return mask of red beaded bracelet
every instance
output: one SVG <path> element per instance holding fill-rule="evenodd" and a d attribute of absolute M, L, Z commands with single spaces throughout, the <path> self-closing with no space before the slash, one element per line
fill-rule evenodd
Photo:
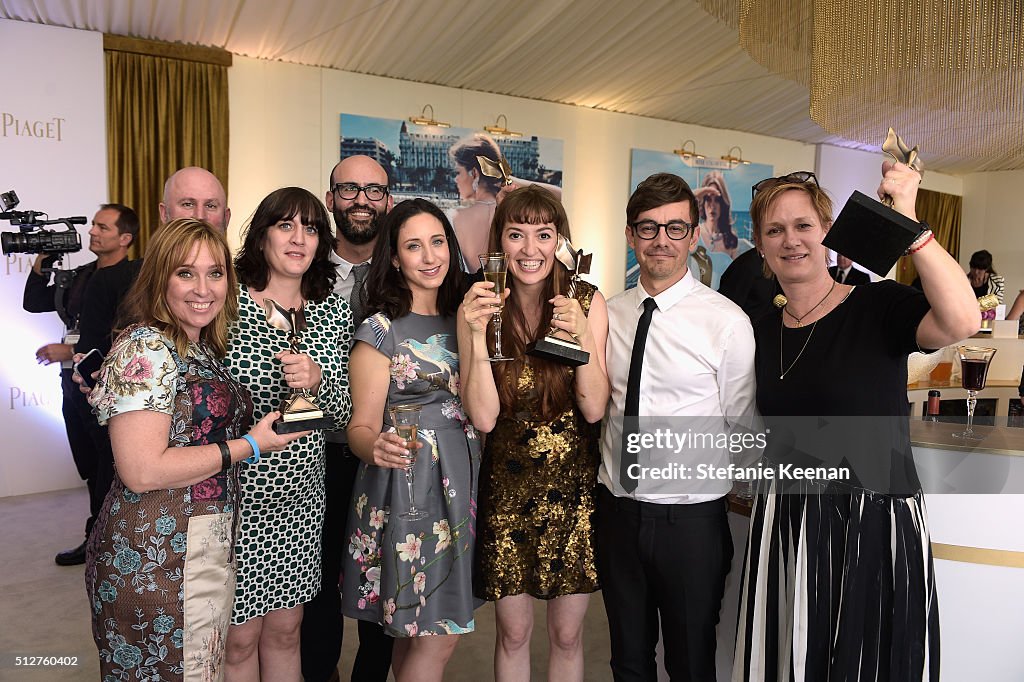
<path fill-rule="evenodd" d="M 934 232 L 929 231 L 926 238 L 918 245 L 911 248 L 907 250 L 907 255 L 912 255 L 919 251 L 931 241 L 934 239 Z"/>

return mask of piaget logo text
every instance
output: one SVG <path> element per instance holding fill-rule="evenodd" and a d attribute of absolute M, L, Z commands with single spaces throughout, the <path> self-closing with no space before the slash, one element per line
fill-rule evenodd
<path fill-rule="evenodd" d="M 46 139 L 51 139 L 61 142 L 63 138 L 63 125 L 66 119 L 59 117 L 53 117 L 49 119 L 42 119 L 36 120 L 24 118 L 20 118 L 9 112 L 1 112 L 0 117 L 0 127 L 3 137 L 28 137 Z"/>

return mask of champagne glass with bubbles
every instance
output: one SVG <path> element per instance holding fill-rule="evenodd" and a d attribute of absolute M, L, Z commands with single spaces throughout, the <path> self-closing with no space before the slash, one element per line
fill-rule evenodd
<path fill-rule="evenodd" d="M 390 407 L 389 411 L 392 422 L 399 436 L 404 439 L 410 454 L 404 456 L 409 462 L 405 470 L 405 474 L 409 498 L 409 510 L 399 514 L 399 518 L 406 520 L 421 520 L 427 516 L 427 511 L 417 508 L 415 500 L 414 483 L 414 469 L 417 457 L 418 448 L 412 447 L 417 441 L 421 405 L 403 404 Z"/>
<path fill-rule="evenodd" d="M 499 362 L 512 360 L 513 358 L 506 356 L 502 353 L 502 346 L 501 313 L 503 305 L 503 294 L 506 286 L 507 268 L 507 254 L 503 252 L 480 254 L 479 259 L 483 275 L 485 280 L 494 284 L 493 292 L 499 296 L 496 311 L 491 318 L 495 334 L 495 343 L 494 354 L 488 357 L 491 362 Z"/>
<path fill-rule="evenodd" d="M 967 426 L 965 431 L 951 434 L 955 437 L 974 440 L 980 440 L 984 437 L 973 432 L 973 421 L 978 392 L 985 388 L 988 369 L 993 356 L 996 352 L 995 348 L 968 346 L 958 346 L 957 351 L 961 364 L 962 387 L 968 391 L 967 406 Z"/>

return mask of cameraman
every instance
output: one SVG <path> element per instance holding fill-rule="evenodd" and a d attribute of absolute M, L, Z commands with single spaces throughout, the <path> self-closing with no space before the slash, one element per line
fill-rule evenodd
<path fill-rule="evenodd" d="M 72 358 L 81 320 L 89 316 L 87 286 L 93 274 L 100 269 L 127 270 L 127 252 L 139 230 L 139 220 L 134 210 L 121 204 L 103 204 L 94 216 L 89 234 L 89 249 L 97 256 L 96 260 L 73 270 L 70 284 L 63 294 L 63 305 L 68 321 L 68 332 L 62 342 L 46 344 L 36 351 L 37 362 L 48 365 L 55 362 L 61 362 L 62 410 L 72 455 L 80 476 L 86 481 L 90 497 L 90 515 L 86 524 L 86 538 L 101 507 L 113 475 L 113 464 L 108 441 L 103 448 L 106 433 L 101 433 L 88 405 L 72 380 Z M 54 255 L 37 256 L 26 282 L 23 304 L 25 311 L 36 313 L 56 311 L 55 297 L 56 283 L 50 283 L 50 273 L 43 273 L 43 267 L 51 267 L 56 259 Z M 85 541 L 79 546 L 56 554 L 55 560 L 58 565 L 75 565 L 85 563 Z"/>

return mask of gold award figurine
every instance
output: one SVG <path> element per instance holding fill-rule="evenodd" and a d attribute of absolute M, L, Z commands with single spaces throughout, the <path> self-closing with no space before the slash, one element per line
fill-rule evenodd
<path fill-rule="evenodd" d="M 290 389 L 290 394 L 282 403 L 280 410 L 283 416 L 273 423 L 274 431 L 279 434 L 318 429 L 328 429 L 333 427 L 333 420 L 325 416 L 315 401 L 308 389 Z M 264 299 L 264 309 L 268 323 L 288 334 L 288 342 L 293 353 L 301 353 L 301 334 L 306 330 L 306 321 L 302 309 L 286 309 L 271 299 Z"/>
<path fill-rule="evenodd" d="M 478 155 L 477 160 L 484 175 L 493 178 L 500 178 L 505 186 L 513 185 L 511 169 L 507 161 L 504 156 L 500 156 L 497 162 L 483 155 Z"/>
<path fill-rule="evenodd" d="M 917 237 L 927 228 L 923 225 L 901 214 L 892 208 L 893 198 L 886 193 L 881 202 L 859 191 L 854 191 L 822 241 L 823 245 L 847 257 L 882 277 L 886 275 Z M 917 147 L 909 148 L 890 126 L 881 149 L 893 159 L 922 174 L 923 165 Z"/>
<path fill-rule="evenodd" d="M 548 334 L 527 349 L 527 354 L 548 359 L 556 362 L 575 367 L 589 363 L 590 354 L 581 347 L 578 337 L 566 331 L 551 326 Z M 576 251 L 568 240 L 559 235 L 554 257 L 571 273 L 569 283 L 565 294 L 569 299 L 575 296 L 581 274 L 589 273 L 593 254 L 583 255 L 581 251 Z"/>

